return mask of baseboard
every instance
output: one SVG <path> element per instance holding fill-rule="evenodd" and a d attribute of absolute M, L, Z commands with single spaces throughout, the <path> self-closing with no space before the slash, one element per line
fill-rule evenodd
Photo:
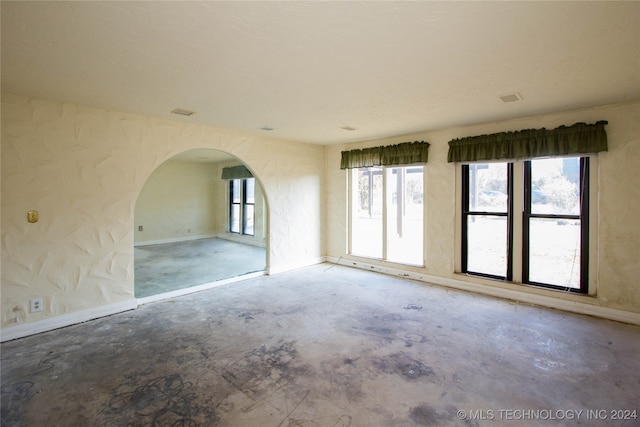
<path fill-rule="evenodd" d="M 287 264 L 281 265 L 277 265 L 274 267 L 270 267 L 266 270 L 268 275 L 272 275 L 295 270 L 308 267 L 326 262 L 326 257 L 314 257 L 316 258 L 311 258 L 294 263 Z"/>
<path fill-rule="evenodd" d="M 230 233 L 220 233 L 215 236 L 220 239 L 234 242 L 248 245 L 262 248 L 266 248 L 266 244 L 264 241 L 260 241 L 253 238 L 249 238 L 234 234 Z"/>
<path fill-rule="evenodd" d="M 437 285 L 511 300 L 560 310 L 603 318 L 636 325 L 640 325 L 640 313 L 625 311 L 577 301 L 573 301 L 509 289 L 494 287 L 488 285 L 449 278 L 429 275 L 401 269 L 383 266 L 347 259 L 331 257 L 326 257 L 327 262 L 400 277 Z"/>
<path fill-rule="evenodd" d="M 138 307 L 138 302 L 134 299 L 118 303 L 110 304 L 85 310 L 64 314 L 49 318 L 2 328 L 0 331 L 0 342 L 8 341 L 40 333 L 49 331 L 103 317 L 135 309 Z"/>
<path fill-rule="evenodd" d="M 213 238 L 218 237 L 214 234 L 208 234 L 206 235 L 199 235 L 178 237 L 174 238 L 154 240 L 139 242 L 134 242 L 134 247 L 143 246 L 171 243 L 203 239 L 209 238 Z"/>
<path fill-rule="evenodd" d="M 235 283 L 253 278 L 264 276 L 267 273 L 264 271 L 260 271 L 258 272 L 250 273 L 230 278 L 195 286 L 146 297 L 142 297 L 137 299 L 139 305 L 147 304 L 181 296 L 203 291 L 217 287 L 230 284 Z"/>

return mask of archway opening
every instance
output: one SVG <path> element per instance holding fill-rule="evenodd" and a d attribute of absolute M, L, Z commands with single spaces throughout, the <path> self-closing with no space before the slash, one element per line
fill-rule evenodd
<path fill-rule="evenodd" d="M 239 159 L 227 153 L 212 149 L 195 149 L 178 154 L 157 167 L 147 180 L 136 201 L 134 217 L 134 243 L 135 297 L 148 298 L 170 293 L 174 294 L 236 280 L 250 274 L 263 274 L 267 267 L 268 217 L 268 206 L 262 184 Z"/>

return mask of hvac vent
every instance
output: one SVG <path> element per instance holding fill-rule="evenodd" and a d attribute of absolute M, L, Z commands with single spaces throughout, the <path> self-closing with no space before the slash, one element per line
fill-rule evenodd
<path fill-rule="evenodd" d="M 195 112 L 189 110 L 178 108 L 175 109 L 170 112 L 173 114 L 175 114 L 185 116 L 190 116 L 195 114 Z"/>
<path fill-rule="evenodd" d="M 514 93 L 516 94 L 504 95 L 506 96 L 501 96 L 500 99 L 505 103 L 515 102 L 520 100 L 523 99 L 521 95 L 518 93 Z"/>

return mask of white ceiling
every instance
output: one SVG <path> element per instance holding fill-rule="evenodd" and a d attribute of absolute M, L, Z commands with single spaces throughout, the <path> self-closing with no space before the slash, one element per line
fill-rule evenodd
<path fill-rule="evenodd" d="M 187 121 L 311 143 L 329 144 L 377 138 L 447 127 L 640 99 L 640 2 L 212 2 L 17 2 L 1 1 L 2 91 Z M 187 118 L 170 114 L 175 107 L 197 111 Z M 499 97 L 518 93 L 522 100 L 505 104 Z"/>

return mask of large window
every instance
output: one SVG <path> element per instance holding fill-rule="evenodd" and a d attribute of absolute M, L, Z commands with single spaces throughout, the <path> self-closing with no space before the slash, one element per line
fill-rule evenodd
<path fill-rule="evenodd" d="M 247 235 L 254 235 L 255 194 L 255 178 L 246 178 L 242 179 L 229 179 L 229 199 L 230 203 L 229 210 L 229 232 Z"/>
<path fill-rule="evenodd" d="M 467 164 L 462 166 L 462 257 L 461 262 L 462 272 L 583 293 L 588 292 L 588 267 L 589 157 L 571 157 L 567 158 L 551 158 L 512 162 Z M 513 277 L 514 265 L 514 248 L 521 250 L 522 256 L 520 267 L 521 276 Z M 522 197 L 515 199 L 514 194 L 514 176 L 521 173 Z M 522 233 L 514 233 L 514 215 L 522 211 Z"/>
<path fill-rule="evenodd" d="M 351 181 L 351 213 L 350 254 L 386 260 L 403 264 L 424 265 L 423 244 L 423 236 L 424 196 L 423 191 L 424 171 L 422 166 L 392 167 L 352 168 Z"/>

